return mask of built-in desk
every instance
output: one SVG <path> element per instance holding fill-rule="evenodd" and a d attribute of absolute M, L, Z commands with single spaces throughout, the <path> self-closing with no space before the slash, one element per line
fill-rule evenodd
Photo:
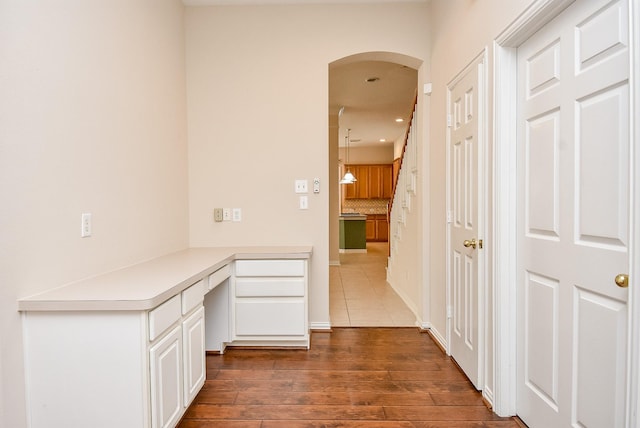
<path fill-rule="evenodd" d="M 311 246 L 298 247 L 192 248 L 70 284 L 17 301 L 23 320 L 28 417 L 30 427 L 100 428 L 121 428 L 174 427 L 205 381 L 205 350 L 223 352 L 226 346 L 242 345 L 308 347 L 308 262 L 312 252 Z"/>

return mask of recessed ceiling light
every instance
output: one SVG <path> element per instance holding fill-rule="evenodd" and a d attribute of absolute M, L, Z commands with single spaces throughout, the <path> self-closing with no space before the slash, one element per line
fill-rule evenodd
<path fill-rule="evenodd" d="M 370 77 L 365 79 L 365 82 L 369 83 L 373 83 L 378 81 L 381 79 L 378 77 Z"/>
<path fill-rule="evenodd" d="M 399 122 L 398 123 L 405 121 L 401 118 L 397 118 L 396 117 L 395 122 Z"/>
<path fill-rule="evenodd" d="M 380 140 L 379 138 L 379 142 L 383 142 L 382 143 L 386 142 L 386 139 L 385 138 L 381 138 Z"/>

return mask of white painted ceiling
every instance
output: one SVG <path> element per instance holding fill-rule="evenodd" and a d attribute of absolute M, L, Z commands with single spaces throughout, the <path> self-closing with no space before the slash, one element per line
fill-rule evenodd
<path fill-rule="evenodd" d="M 404 65 L 382 61 L 358 61 L 331 67 L 329 74 L 329 111 L 334 112 L 344 106 L 343 112 L 339 119 L 339 146 L 345 146 L 346 129 L 350 129 L 350 147 L 386 145 L 392 145 L 395 140 L 403 136 L 409 123 L 415 100 L 417 83 L 417 71 Z M 395 121 L 401 117 L 404 121 L 400 123 Z M 366 80 L 379 79 L 370 83 Z M 384 138 L 386 142 L 379 141 Z"/>

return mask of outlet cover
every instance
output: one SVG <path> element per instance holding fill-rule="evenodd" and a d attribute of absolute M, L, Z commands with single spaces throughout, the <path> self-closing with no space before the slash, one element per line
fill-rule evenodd
<path fill-rule="evenodd" d="M 221 208 L 215 208 L 214 211 L 214 221 L 217 222 L 222 222 L 223 220 L 223 209 Z"/>

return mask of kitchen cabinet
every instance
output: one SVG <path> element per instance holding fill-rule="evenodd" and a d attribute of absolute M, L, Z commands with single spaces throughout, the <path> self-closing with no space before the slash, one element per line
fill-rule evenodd
<path fill-rule="evenodd" d="M 387 218 L 386 214 L 375 214 L 371 215 L 367 215 L 366 228 L 366 236 L 368 242 L 384 242 L 388 241 L 388 225 Z"/>
<path fill-rule="evenodd" d="M 346 199 L 391 199 L 393 188 L 392 165 L 385 165 L 347 165 L 348 169 L 353 173 L 357 180 L 354 184 L 346 184 L 344 190 Z"/>
<path fill-rule="evenodd" d="M 234 307 L 234 345 L 244 342 L 279 345 L 292 344 L 308 347 L 309 341 L 307 306 L 307 262 L 303 260 L 239 260 L 235 262 Z"/>

